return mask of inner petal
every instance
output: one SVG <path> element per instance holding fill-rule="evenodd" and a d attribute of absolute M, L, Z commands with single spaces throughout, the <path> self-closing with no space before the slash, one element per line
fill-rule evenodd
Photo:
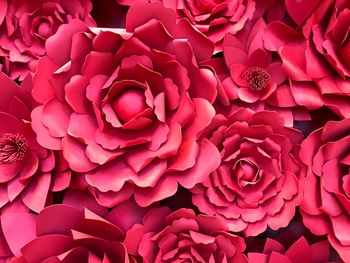
<path fill-rule="evenodd" d="M 122 121 L 126 123 L 127 122 L 134 118 L 148 108 L 147 104 L 146 103 L 144 92 L 140 89 L 136 88 L 129 88 L 122 92 L 115 100 L 113 104 L 113 108 L 118 116 Z"/>

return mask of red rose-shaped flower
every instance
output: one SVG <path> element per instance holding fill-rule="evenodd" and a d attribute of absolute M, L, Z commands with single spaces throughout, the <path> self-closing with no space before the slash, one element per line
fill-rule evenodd
<path fill-rule="evenodd" d="M 69 186 L 71 174 L 67 163 L 60 152 L 49 151 L 40 146 L 36 141 L 36 136 L 31 127 L 30 122 L 30 112 L 33 103 L 30 96 L 31 86 L 31 81 L 30 77 L 26 78 L 22 83 L 21 87 L 18 86 L 4 74 L 0 73 L 1 88 L 0 105 L 0 208 L 18 198 L 29 208 L 37 212 L 43 209 L 49 192 L 54 191 L 60 191 Z"/>
<path fill-rule="evenodd" d="M 78 262 L 116 262 L 125 263 L 136 262 L 133 258 L 129 258 L 127 251 L 122 241 L 124 237 L 123 233 L 117 226 L 101 217 L 87 208 L 82 211 L 69 205 L 60 204 L 47 207 L 38 215 L 26 213 L 7 213 L 1 216 L 1 222 L 4 234 L 11 250 L 15 257 L 11 262 L 18 263 L 65 262 L 69 263 Z"/>
<path fill-rule="evenodd" d="M 350 107 L 348 102 L 350 90 L 350 69 L 349 60 L 350 40 L 348 33 L 350 26 L 350 5 L 348 1 L 302 1 L 288 0 L 286 4 L 287 11 L 294 20 L 304 30 L 300 32 L 280 22 L 273 22 L 269 25 L 265 35 L 265 43 L 267 48 L 278 52 L 283 62 L 283 66 L 288 76 L 291 80 L 291 90 L 294 98 L 297 104 L 303 105 L 312 110 L 317 109 L 325 105 L 344 119 L 350 117 Z"/>
<path fill-rule="evenodd" d="M 37 0 L 33 1 L 19 0 L 3 0 L 0 7 L 0 28 L 1 36 L 0 40 L 1 52 L 0 50 L 1 63 L 5 72 L 14 79 L 18 78 L 23 79 L 28 72 L 34 72 L 36 68 L 37 59 L 45 54 L 45 50 L 44 46 L 46 39 L 55 33 L 61 24 L 68 23 L 75 18 L 79 19 L 87 23 L 87 25 L 92 26 L 95 24 L 90 16 L 92 6 L 89 0 Z"/>
<path fill-rule="evenodd" d="M 301 149 L 300 156 L 303 161 L 308 167 L 307 177 L 305 183 L 304 199 L 301 205 L 301 210 L 304 223 L 314 234 L 321 235 L 328 234 L 328 238 L 331 244 L 337 251 L 345 262 L 350 261 L 350 237 L 348 229 L 350 226 L 350 189 L 349 185 L 350 157 L 350 119 L 346 119 L 338 122 L 331 121 L 326 123 L 324 127 L 315 131 L 308 136 L 302 144 Z"/>
<path fill-rule="evenodd" d="M 219 165 L 220 157 L 216 147 L 206 139 L 200 137 L 202 130 L 212 121 L 215 111 L 211 104 L 215 99 L 217 81 L 212 71 L 206 68 L 199 67 L 197 62 L 210 57 L 213 51 L 212 42 L 195 30 L 185 19 L 176 23 L 174 10 L 164 8 L 160 3 L 147 4 L 141 3 L 132 5 L 127 16 L 126 26 L 127 32 L 121 29 L 112 30 L 96 29 L 90 30 L 79 21 L 61 27 L 56 34 L 47 41 L 47 56 L 40 60 L 37 73 L 34 78 L 33 96 L 41 105 L 32 112 L 33 126 L 40 144 L 50 149 L 63 150 L 63 154 L 72 169 L 78 172 L 86 173 L 86 180 L 91 190 L 101 204 L 112 206 L 129 197 L 135 187 L 134 195 L 138 203 L 144 206 L 172 195 L 176 192 L 178 183 L 187 188 L 192 188 L 196 183 L 204 180 Z"/>
<path fill-rule="evenodd" d="M 248 254 L 248 262 L 252 263 L 263 262 L 269 263 L 292 262 L 314 263 L 318 263 L 329 262 L 330 253 L 329 246 L 328 242 L 326 240 L 315 243 L 310 246 L 305 238 L 301 237 L 292 245 L 287 249 L 279 242 L 273 239 L 267 238 L 262 253 L 253 252 Z"/>
<path fill-rule="evenodd" d="M 208 137 L 217 147 L 221 153 L 222 162 L 219 168 L 211 174 L 209 179 L 193 188 L 193 203 L 198 207 L 200 211 L 206 214 L 223 218 L 231 231 L 243 231 L 246 236 L 255 236 L 265 231 L 268 226 L 275 230 L 287 226 L 294 215 L 296 206 L 300 203 L 304 174 L 298 158 L 299 144 L 303 137 L 301 133 L 293 128 L 285 127 L 282 119 L 276 112 L 262 111 L 255 113 L 249 109 L 241 108 L 226 118 L 222 115 L 217 115 L 208 131 Z"/>
<path fill-rule="evenodd" d="M 245 244 L 243 238 L 227 232 L 227 228 L 223 221 L 217 218 L 203 215 L 196 215 L 191 209 L 182 209 L 172 212 L 168 207 L 158 207 L 150 210 L 144 217 L 142 224 L 135 224 L 126 234 L 125 244 L 130 254 L 142 257 L 145 263 L 149 263 L 192 262 L 233 263 L 248 262 L 243 252 L 245 249 Z"/>
<path fill-rule="evenodd" d="M 222 50 L 221 46 L 224 35 L 228 32 L 235 34 L 241 30 L 245 25 L 246 22 L 252 19 L 255 9 L 255 0 L 229 0 L 219 1 L 215 0 L 203 1 L 190 0 L 186 1 L 182 0 L 178 1 L 156 0 L 117 0 L 120 4 L 129 6 L 136 2 L 162 2 L 165 7 L 171 8 L 177 12 L 177 17 L 180 19 L 184 18 L 188 19 L 195 28 L 210 38 L 216 45 L 217 52 Z"/>

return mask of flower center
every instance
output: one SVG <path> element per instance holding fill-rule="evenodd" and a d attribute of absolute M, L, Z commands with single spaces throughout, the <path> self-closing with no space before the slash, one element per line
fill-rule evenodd
<path fill-rule="evenodd" d="M 25 155 L 27 148 L 27 144 L 25 139 L 22 135 L 18 134 L 6 133 L 8 134 L 3 134 L 0 138 L 0 164 L 9 164 L 17 162 L 23 159 Z"/>
<path fill-rule="evenodd" d="M 145 110 L 147 108 L 147 104 L 146 104 L 144 92 L 142 90 L 135 88 L 130 88 L 132 89 L 128 89 L 120 94 L 116 99 L 113 104 L 113 107 L 118 116 L 122 121 L 127 122 L 129 121 Z"/>
<path fill-rule="evenodd" d="M 250 67 L 243 72 L 242 77 L 249 87 L 254 90 L 263 90 L 267 86 L 270 81 L 270 76 L 266 71 L 265 69 L 258 67 Z"/>
<path fill-rule="evenodd" d="M 49 36 L 50 38 L 51 32 L 51 28 L 50 23 L 45 21 L 45 22 L 40 23 L 37 30 L 38 36 L 39 34 L 42 38 L 47 39 Z"/>

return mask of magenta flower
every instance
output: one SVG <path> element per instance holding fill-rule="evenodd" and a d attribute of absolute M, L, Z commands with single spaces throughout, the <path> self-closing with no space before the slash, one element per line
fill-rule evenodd
<path fill-rule="evenodd" d="M 67 163 L 63 158 L 60 152 L 51 151 L 44 148 L 39 145 L 36 140 L 36 136 L 31 127 L 30 122 L 30 111 L 33 105 L 33 102 L 30 96 L 31 86 L 31 78 L 27 77 L 19 87 L 5 75 L 1 72 L 0 76 L 2 85 L 1 87 L 0 106 L 0 139 L 0 208 L 11 202 L 20 200 L 31 210 L 38 212 L 44 208 L 46 202 L 49 201 L 48 196 L 50 192 L 55 192 L 63 190 L 69 186 L 71 177 L 71 173 Z"/>
<path fill-rule="evenodd" d="M 204 262 L 221 263 L 228 262 L 243 263 L 248 261 L 243 253 L 245 249 L 245 244 L 243 238 L 227 232 L 227 228 L 223 221 L 217 218 L 203 215 L 196 215 L 191 209 L 182 209 L 172 212 L 168 207 L 158 207 L 151 210 L 145 215 L 141 224 L 135 224 L 126 234 L 125 244 L 130 254 L 142 257 L 144 262 L 153 263 L 187 262 Z"/>
<path fill-rule="evenodd" d="M 22 80 L 28 72 L 32 73 L 36 70 L 37 60 L 45 54 L 45 43 L 48 38 L 55 33 L 61 24 L 68 23 L 73 19 L 79 19 L 85 22 L 89 26 L 94 26 L 95 24 L 90 15 L 92 6 L 89 0 L 37 0 L 33 1 L 19 0 L 3 0 L 0 6 L 0 30 L 1 34 L 0 43 L 1 47 L 0 56 L 3 69 L 12 79 L 18 79 Z"/>
<path fill-rule="evenodd" d="M 247 108 L 241 108 L 229 116 L 217 115 L 207 132 L 207 136 L 217 147 L 221 154 L 221 166 L 210 175 L 209 179 L 193 188 L 193 202 L 203 213 L 221 218 L 226 222 L 230 230 L 236 232 L 243 231 L 246 236 L 255 236 L 265 231 L 268 226 L 275 230 L 288 225 L 294 216 L 295 208 L 301 201 L 304 178 L 304 170 L 298 158 L 299 144 L 303 138 L 302 134 L 297 130 L 285 126 L 282 119 L 276 112 L 262 111 L 255 113 Z"/>
<path fill-rule="evenodd" d="M 197 62 L 209 58 L 213 52 L 213 43 L 195 30 L 184 20 L 176 23 L 175 11 L 163 7 L 160 3 L 138 3 L 129 8 L 126 24 L 127 31 L 121 29 L 111 30 L 95 28 L 89 29 L 77 19 L 69 25 L 63 25 L 56 34 L 47 41 L 47 55 L 39 63 L 38 70 L 34 78 L 33 96 L 41 105 L 32 112 L 33 128 L 36 132 L 38 141 L 42 146 L 55 150 L 62 150 L 64 156 L 72 170 L 86 174 L 85 178 L 91 190 L 100 203 L 110 207 L 129 198 L 133 191 L 137 202 L 141 205 L 145 206 L 170 196 L 176 192 L 179 183 L 186 188 L 191 188 L 198 182 L 205 180 L 211 171 L 216 169 L 220 161 L 219 153 L 212 143 L 200 136 L 202 132 L 216 114 L 211 104 L 215 100 L 217 81 L 212 71 L 204 67 L 200 67 Z"/>
<path fill-rule="evenodd" d="M 222 41 L 225 34 L 229 32 L 235 34 L 244 28 L 246 22 L 252 19 L 255 9 L 255 0 L 231 0 L 219 1 L 215 0 L 203 1 L 190 0 L 186 1 L 182 0 L 178 1 L 154 0 L 117 0 L 119 4 L 130 6 L 137 2 L 161 2 L 165 7 L 170 8 L 176 11 L 179 20 L 187 19 L 196 29 L 204 34 L 216 44 L 216 51 L 222 51 Z"/>
<path fill-rule="evenodd" d="M 304 106 L 311 110 L 317 109 L 325 105 L 342 118 L 348 118 L 350 110 L 349 104 L 350 68 L 348 64 L 349 52 L 349 39 L 348 32 L 350 27 L 349 23 L 350 13 L 350 6 L 348 1 L 337 1 L 295 1 L 286 1 L 286 7 L 288 12 L 295 21 L 303 30 L 302 32 L 298 31 L 293 28 L 278 21 L 273 22 L 268 25 L 264 40 L 267 49 L 277 51 L 283 62 L 283 67 L 286 73 L 291 80 L 291 91 L 296 103 Z"/>
<path fill-rule="evenodd" d="M 328 235 L 328 239 L 331 244 L 337 251 L 341 257 L 345 262 L 350 260 L 350 247 L 348 231 L 344 230 L 350 227 L 350 218 L 348 212 L 350 204 L 349 177 L 349 172 L 350 164 L 349 160 L 350 132 L 350 119 L 346 119 L 338 122 L 331 121 L 327 122 L 325 126 L 315 131 L 308 136 L 302 144 L 300 156 L 303 161 L 308 167 L 308 171 L 305 185 L 304 198 L 301 204 L 301 208 L 304 224 L 309 228 L 311 232 L 317 235 Z"/>
<path fill-rule="evenodd" d="M 329 244 L 326 240 L 322 241 L 309 245 L 306 239 L 302 236 L 293 244 L 288 248 L 284 247 L 281 243 L 273 239 L 267 238 L 262 253 L 254 252 L 248 253 L 248 262 L 251 263 L 264 262 L 268 263 L 293 262 L 314 263 L 329 262 L 330 254 Z"/>
<path fill-rule="evenodd" d="M 63 204 L 48 206 L 37 215 L 26 213 L 7 213 L 1 216 L 1 222 L 4 235 L 14 257 L 10 262 L 17 263 L 72 262 L 107 262 L 136 263 L 135 259 L 129 256 L 123 241 L 124 235 L 120 228 L 105 219 L 89 209 L 80 210 L 74 207 Z M 105 213 L 103 215 L 110 216 Z"/>

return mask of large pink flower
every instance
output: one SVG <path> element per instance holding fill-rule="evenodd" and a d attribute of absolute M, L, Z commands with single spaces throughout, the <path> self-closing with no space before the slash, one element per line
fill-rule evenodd
<path fill-rule="evenodd" d="M 314 234 L 321 235 L 328 234 L 328 238 L 331 244 L 337 251 L 342 258 L 346 262 L 350 260 L 350 237 L 348 229 L 350 226 L 350 186 L 349 182 L 350 177 L 349 173 L 350 169 L 350 119 L 346 119 L 338 122 L 333 121 L 327 122 L 325 126 L 315 131 L 308 136 L 302 144 L 301 149 L 300 156 L 303 161 L 308 167 L 308 171 L 305 185 L 304 198 L 301 204 L 301 209 L 304 223 Z"/>
<path fill-rule="evenodd" d="M 155 263 L 186 262 L 235 263 L 248 262 L 243 252 L 245 249 L 245 244 L 243 238 L 227 232 L 227 228 L 224 222 L 217 218 L 203 215 L 196 215 L 193 210 L 187 209 L 182 209 L 172 212 L 168 207 L 159 207 L 151 209 L 144 217 L 142 224 L 135 224 L 126 234 L 125 244 L 130 254 L 142 257 L 144 263 Z"/>
<path fill-rule="evenodd" d="M 0 208 L 13 201 L 19 199 L 29 208 L 37 212 L 44 208 L 48 193 L 52 191 L 61 191 L 69 186 L 71 175 L 68 165 L 60 152 L 49 151 L 40 146 L 36 141 L 36 136 L 31 127 L 30 122 L 30 112 L 33 102 L 30 96 L 31 86 L 31 78 L 29 77 L 23 81 L 21 87 L 18 86 L 4 74 L 0 73 L 1 88 L 0 105 L 0 204 Z"/>
<path fill-rule="evenodd" d="M 203 213 L 223 218 L 231 231 L 243 231 L 246 236 L 255 236 L 265 231 L 268 226 L 275 230 L 288 225 L 294 215 L 296 206 L 300 204 L 304 175 L 304 171 L 298 158 L 299 144 L 303 137 L 301 133 L 293 128 L 285 127 L 282 119 L 276 112 L 262 111 L 255 113 L 247 108 L 241 108 L 229 116 L 217 115 L 208 131 L 208 137 L 217 147 L 221 153 L 222 162 L 219 168 L 211 174 L 209 179 L 193 188 L 193 202 Z"/>
<path fill-rule="evenodd" d="M 294 98 L 297 104 L 303 105 L 312 110 L 319 108 L 325 105 L 341 117 L 346 118 L 350 117 L 350 107 L 348 102 L 350 90 L 350 69 L 349 60 L 350 40 L 348 33 L 350 26 L 350 6 L 348 1 L 336 1 L 332 0 L 322 1 L 298 1 L 290 0 L 285 2 L 287 10 L 290 15 L 303 31 L 298 31 L 280 22 L 272 22 L 268 27 L 265 36 L 266 47 L 270 50 L 278 51 L 283 62 L 283 66 L 287 74 L 291 80 L 291 90 Z"/>
<path fill-rule="evenodd" d="M 14 79 L 18 78 L 23 79 L 27 72 L 35 72 L 38 58 L 45 54 L 45 48 L 44 46 L 46 39 L 55 33 L 61 24 L 68 23 L 75 18 L 79 19 L 85 22 L 90 26 L 95 26 L 90 14 L 92 7 L 90 0 L 36 0 L 32 1 L 20 0 L 2 0 L 0 6 L 0 51 L 1 63 L 5 72 Z"/>
<path fill-rule="evenodd" d="M 84 262 L 111 262 L 126 263 L 137 262 L 133 258 L 129 256 L 123 243 L 124 235 L 120 228 L 113 224 L 94 212 L 87 208 L 83 210 L 64 204 L 50 206 L 46 208 L 38 215 L 27 213 L 7 213 L 1 216 L 1 223 L 5 238 L 14 256 L 11 262 L 16 263 L 67 262 L 68 263 Z M 103 215 L 110 216 L 104 212 Z"/>
<path fill-rule="evenodd" d="M 95 28 L 90 30 L 80 21 L 61 26 L 57 33 L 47 41 L 47 55 L 39 63 L 38 70 L 34 78 L 33 96 L 41 105 L 32 112 L 33 127 L 37 134 L 39 143 L 48 149 L 63 150 L 64 156 L 73 170 L 86 173 L 86 180 L 97 199 L 104 205 L 111 206 L 129 197 L 135 186 L 135 197 L 138 203 L 144 206 L 172 195 L 176 192 L 178 183 L 187 188 L 191 188 L 198 182 L 205 180 L 211 171 L 216 169 L 220 161 L 219 153 L 212 143 L 200 136 L 202 131 L 211 121 L 215 113 L 211 104 L 215 99 L 217 81 L 212 71 L 198 66 L 198 61 L 209 58 L 213 51 L 213 43 L 193 28 L 186 19 L 176 22 L 175 11 L 163 7 L 160 3 L 147 4 L 141 3 L 132 6 L 129 10 L 126 22 L 126 31 L 122 29 L 108 30 Z"/>
<path fill-rule="evenodd" d="M 325 240 L 309 245 L 307 241 L 304 237 L 301 237 L 293 244 L 287 249 L 279 242 L 275 240 L 268 238 L 266 240 L 262 253 L 254 252 L 248 253 L 248 262 L 251 263 L 263 262 L 270 263 L 278 263 L 282 262 L 289 263 L 295 262 L 312 263 L 317 263 L 330 262 L 329 260 L 330 254 L 329 243 Z"/>
<path fill-rule="evenodd" d="M 229 32 L 235 34 L 244 28 L 246 22 L 252 19 L 255 9 L 255 0 L 213 0 L 205 1 L 187 0 L 189 1 L 182 0 L 178 1 L 156 0 L 117 0 L 120 4 L 129 6 L 136 2 L 162 2 L 165 7 L 171 8 L 177 12 L 177 17 L 180 19 L 187 18 L 195 28 L 210 38 L 216 45 L 217 52 L 222 50 L 221 46 L 224 35 Z"/>

